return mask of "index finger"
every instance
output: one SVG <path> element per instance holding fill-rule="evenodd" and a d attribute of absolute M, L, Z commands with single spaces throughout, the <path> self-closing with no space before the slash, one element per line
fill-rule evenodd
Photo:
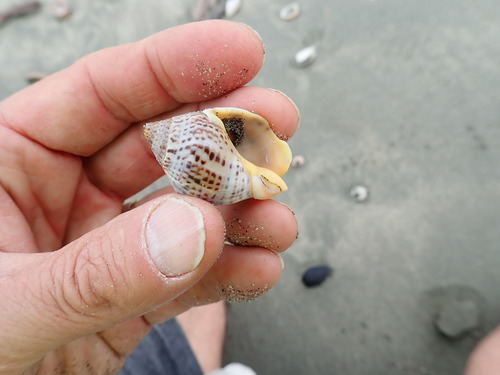
<path fill-rule="evenodd" d="M 138 42 L 102 50 L 83 58 L 71 66 L 8 98 L 0 104 L 0 120 L 18 132 L 52 149 L 85 156 L 91 155 L 110 142 L 133 122 L 144 120 L 177 107 L 182 103 L 198 102 L 217 97 L 249 82 L 260 69 L 264 54 L 261 39 L 246 25 L 227 21 L 213 20 L 183 25 L 169 29 Z"/>

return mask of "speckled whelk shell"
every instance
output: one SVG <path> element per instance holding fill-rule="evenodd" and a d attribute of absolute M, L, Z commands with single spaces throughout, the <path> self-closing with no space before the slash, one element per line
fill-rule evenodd
<path fill-rule="evenodd" d="M 213 108 L 184 114 L 168 119 L 144 124 L 144 133 L 156 158 L 170 179 L 172 185 L 176 192 L 197 197 L 218 205 L 235 203 L 249 198 L 268 199 L 288 189 L 281 177 L 287 172 L 291 161 L 291 152 L 287 143 L 279 139 L 271 129 L 268 122 L 260 116 L 240 108 Z"/>

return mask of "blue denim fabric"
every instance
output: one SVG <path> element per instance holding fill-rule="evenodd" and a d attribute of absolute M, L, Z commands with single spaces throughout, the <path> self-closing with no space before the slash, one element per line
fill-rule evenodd
<path fill-rule="evenodd" d="M 119 375 L 202 375 L 202 372 L 182 330 L 174 318 L 164 323 L 154 326 L 151 331 L 142 341 L 136 349 L 127 359 Z"/>

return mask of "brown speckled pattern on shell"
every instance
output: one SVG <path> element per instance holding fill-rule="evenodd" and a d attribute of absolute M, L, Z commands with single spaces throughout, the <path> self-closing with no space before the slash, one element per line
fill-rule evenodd
<path fill-rule="evenodd" d="M 228 146 L 231 142 L 225 130 L 221 131 L 218 125 L 211 122 L 206 114 L 202 112 L 192 112 L 165 120 L 146 124 L 144 128 L 144 132 L 158 161 L 169 177 L 172 185 L 178 193 L 191 195 L 205 200 L 217 205 L 234 203 L 250 197 L 249 184 L 249 178 L 238 154 L 234 152 L 232 148 Z"/>

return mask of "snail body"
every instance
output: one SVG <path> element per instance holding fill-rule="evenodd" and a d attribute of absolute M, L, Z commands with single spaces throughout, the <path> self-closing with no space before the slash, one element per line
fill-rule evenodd
<path fill-rule="evenodd" d="M 184 114 L 168 119 L 144 124 L 144 133 L 157 160 L 169 178 L 172 185 L 176 192 L 200 198 L 217 205 L 229 204 L 250 198 L 268 199 L 288 189 L 282 177 L 286 172 L 291 162 L 291 152 L 288 145 L 276 136 L 265 119 L 260 116 L 239 108 L 213 108 Z"/>

